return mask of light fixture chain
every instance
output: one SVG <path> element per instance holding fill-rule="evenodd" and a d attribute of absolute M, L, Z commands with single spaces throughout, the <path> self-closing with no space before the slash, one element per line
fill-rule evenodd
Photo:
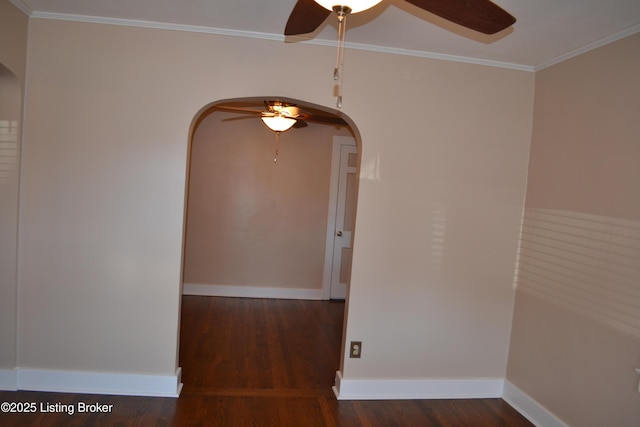
<path fill-rule="evenodd" d="M 278 131 L 274 133 L 276 133 L 275 140 L 275 147 L 274 160 L 273 158 L 274 164 L 277 163 L 279 151 L 279 145 L 280 133 L 282 133 Z"/>
<path fill-rule="evenodd" d="M 334 70 L 334 80 L 338 80 L 337 87 L 337 99 L 336 104 L 338 108 L 342 108 L 342 88 L 344 73 L 344 55 L 346 40 L 346 18 L 350 10 L 345 11 L 341 10 L 338 14 L 338 41 L 336 62 L 336 66 Z"/>
<path fill-rule="evenodd" d="M 341 42 L 343 29 L 343 25 L 344 15 L 338 14 L 338 35 L 336 55 L 336 64 L 334 70 L 333 76 L 334 80 L 339 81 L 340 75 L 341 56 L 343 59 L 343 54 L 341 55 Z"/>

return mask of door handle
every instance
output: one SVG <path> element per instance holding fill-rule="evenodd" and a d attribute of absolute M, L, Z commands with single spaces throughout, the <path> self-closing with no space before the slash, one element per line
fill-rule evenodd
<path fill-rule="evenodd" d="M 338 237 L 342 237 L 343 236 L 343 232 L 341 231 L 337 231 L 337 233 L 336 233 Z"/>

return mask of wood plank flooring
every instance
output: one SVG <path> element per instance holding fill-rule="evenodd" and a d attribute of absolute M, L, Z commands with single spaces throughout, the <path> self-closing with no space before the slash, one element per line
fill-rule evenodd
<path fill-rule="evenodd" d="M 34 414 L 14 414 L 0 413 L 0 426 L 169 426 L 270 427 L 486 427 L 506 426 L 525 427 L 533 426 L 501 399 L 366 401 L 337 401 L 331 390 L 339 364 L 344 304 L 339 302 L 224 298 L 185 296 L 183 300 L 181 330 L 180 361 L 183 371 L 184 389 L 179 399 L 30 392 L 0 392 L 0 402 L 35 402 L 39 409 Z M 76 408 L 78 402 L 114 405 L 108 414 L 82 413 L 42 413 L 39 405 L 58 403 Z"/>

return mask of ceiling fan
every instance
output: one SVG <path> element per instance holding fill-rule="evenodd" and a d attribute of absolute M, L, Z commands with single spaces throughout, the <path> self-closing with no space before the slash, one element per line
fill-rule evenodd
<path fill-rule="evenodd" d="M 220 104 L 214 106 L 213 110 L 235 112 L 250 115 L 232 118 L 226 120 L 236 120 L 256 117 L 260 117 L 265 125 L 271 130 L 277 133 L 286 131 L 292 128 L 302 128 L 308 126 L 307 122 L 313 122 L 323 124 L 342 126 L 347 126 L 347 122 L 341 118 L 329 113 L 309 107 L 301 108 L 294 104 L 278 100 L 263 100 L 264 109 L 257 108 L 258 103 L 254 102 L 239 101 Z"/>
<path fill-rule="evenodd" d="M 489 0 L 405 0 L 420 8 L 457 24 L 485 34 L 494 34 L 511 26 L 516 20 L 513 16 Z M 333 11 L 337 14 L 344 13 L 357 13 L 371 8 L 383 0 L 298 0 L 292 11 L 285 28 L 284 35 L 298 35 L 312 32 L 320 26 Z"/>
<path fill-rule="evenodd" d="M 293 128 L 303 128 L 308 126 L 307 122 L 312 122 L 340 126 L 348 126 L 347 122 L 339 117 L 323 111 L 307 107 L 303 109 L 293 104 L 278 100 L 263 100 L 264 109 L 257 108 L 258 102 L 249 102 L 243 101 L 218 104 L 212 107 L 213 110 L 240 113 L 246 115 L 222 120 L 239 120 L 259 117 L 265 125 L 276 134 L 276 145 L 275 150 L 274 163 L 277 162 L 278 154 L 279 137 L 281 133 Z"/>
<path fill-rule="evenodd" d="M 346 18 L 348 14 L 364 11 L 380 3 L 383 0 L 298 0 L 293 9 L 286 24 L 284 34 L 288 36 L 300 35 L 313 32 L 320 26 L 333 11 L 338 16 L 338 51 L 336 65 L 334 72 L 334 79 L 340 81 L 338 85 L 337 106 L 341 108 L 342 100 L 341 92 L 345 37 Z M 502 8 L 489 0 L 405 0 L 422 9 L 439 16 L 447 20 L 465 27 L 486 34 L 494 34 L 507 28 L 514 24 L 516 19 Z"/>

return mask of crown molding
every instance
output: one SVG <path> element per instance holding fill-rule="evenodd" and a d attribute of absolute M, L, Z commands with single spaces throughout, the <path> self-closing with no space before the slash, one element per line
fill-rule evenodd
<path fill-rule="evenodd" d="M 522 71 L 533 72 L 535 67 L 528 65 L 504 62 L 500 61 L 469 57 L 460 56 L 423 51 L 387 47 L 381 46 L 347 42 L 345 46 L 352 49 L 370 51 L 409 56 L 442 60 L 446 61 L 467 63 Z M 335 43 L 327 43 L 325 44 L 335 46 Z"/>
<path fill-rule="evenodd" d="M 34 11 L 29 15 L 33 18 L 81 22 L 114 25 L 158 29 L 220 35 L 283 42 L 296 42 L 305 44 L 335 47 L 336 41 L 310 39 L 305 37 L 287 37 L 277 34 L 228 29 L 212 27 L 188 25 L 150 21 L 67 14 Z M 489 60 L 430 52 L 388 47 L 358 43 L 347 42 L 345 46 L 350 49 L 425 58 L 467 63 L 532 72 L 534 68 L 532 66 Z"/>
<path fill-rule="evenodd" d="M 9 0 L 11 4 L 12 4 L 28 16 L 31 16 L 33 11 L 30 7 L 21 0 Z"/>
<path fill-rule="evenodd" d="M 596 41 L 551 59 L 533 67 L 533 71 L 539 71 L 570 59 L 598 48 L 622 39 L 640 32 L 640 24 L 638 24 L 612 35 Z"/>
<path fill-rule="evenodd" d="M 71 14 L 32 11 L 22 0 L 10 0 L 15 6 L 33 18 L 81 22 L 158 29 L 199 33 L 248 38 L 262 40 L 284 42 L 295 42 L 313 45 L 335 47 L 337 42 L 318 39 L 310 39 L 306 37 L 287 37 L 278 34 L 228 29 L 222 28 L 179 24 L 150 21 Z M 535 72 L 562 62 L 587 52 L 640 32 L 640 23 L 627 29 L 546 61 L 535 66 L 469 57 L 430 52 L 350 42 L 345 43 L 345 47 L 349 49 L 391 54 L 465 63 L 530 72 Z"/>

